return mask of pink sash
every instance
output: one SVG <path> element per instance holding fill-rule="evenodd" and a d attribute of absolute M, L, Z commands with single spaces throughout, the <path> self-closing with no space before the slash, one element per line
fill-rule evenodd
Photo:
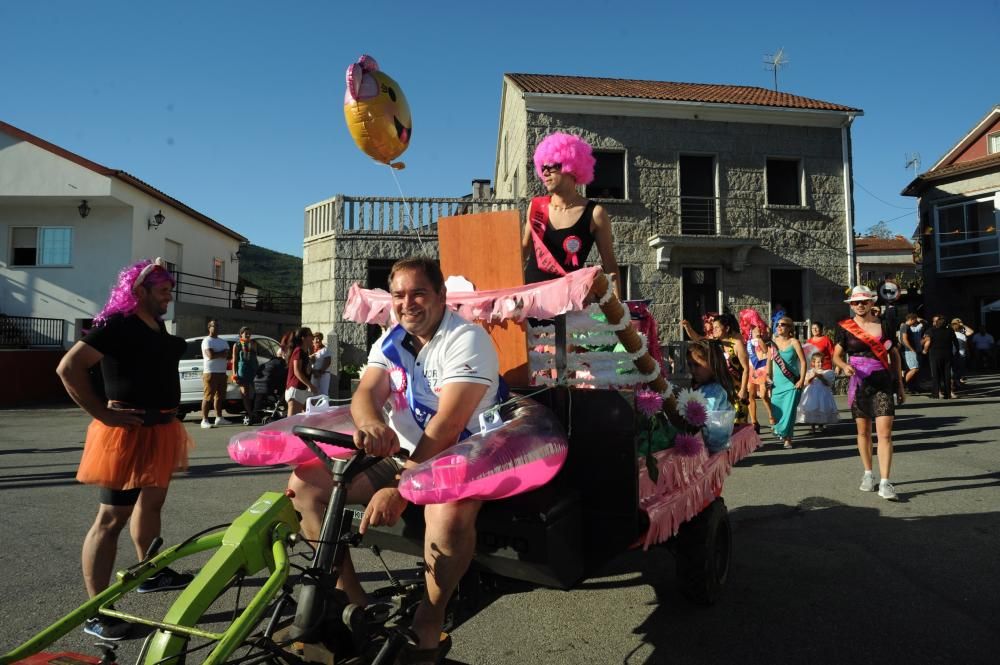
<path fill-rule="evenodd" d="M 548 224 L 548 208 L 551 198 L 550 196 L 534 197 L 530 203 L 528 217 L 530 230 L 532 235 L 534 251 L 538 268 L 543 271 L 558 276 L 564 276 L 568 273 L 563 269 L 544 243 L 544 234 Z"/>

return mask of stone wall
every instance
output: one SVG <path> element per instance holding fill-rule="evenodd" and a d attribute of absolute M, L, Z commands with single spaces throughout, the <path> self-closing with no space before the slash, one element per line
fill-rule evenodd
<path fill-rule="evenodd" d="M 618 263 L 630 266 L 633 297 L 651 299 L 664 341 L 678 338 L 681 307 L 681 271 L 684 266 L 718 267 L 724 308 L 734 312 L 751 305 L 769 316 L 771 268 L 800 268 L 805 270 L 804 298 L 805 318 L 831 321 L 845 313 L 842 294 L 849 281 L 848 236 L 846 227 L 841 134 L 840 129 L 672 119 L 527 112 L 528 147 L 533 146 L 554 130 L 579 134 L 595 148 L 626 151 L 626 201 L 604 203 L 612 218 Z M 728 266 L 731 249 L 680 247 L 673 250 L 668 269 L 659 270 L 655 251 L 646 243 L 652 235 L 680 235 L 679 182 L 679 156 L 686 154 L 714 154 L 717 165 L 717 194 L 720 200 L 720 235 L 752 239 L 760 245 L 750 250 L 745 269 L 736 272 Z M 805 206 L 766 205 L 765 159 L 772 156 L 800 158 L 805 176 Z M 542 195 L 542 186 L 530 170 L 528 196 Z M 528 149 L 525 167 L 531 167 Z"/>

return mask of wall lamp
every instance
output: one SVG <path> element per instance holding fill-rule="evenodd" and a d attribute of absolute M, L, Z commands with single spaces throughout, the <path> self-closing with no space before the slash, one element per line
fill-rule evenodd
<path fill-rule="evenodd" d="M 91 210 L 86 200 L 82 200 L 81 204 L 77 208 L 78 211 L 81 218 L 86 218 L 89 214 Z"/>
<path fill-rule="evenodd" d="M 231 262 L 239 262 L 241 255 L 242 249 L 248 245 L 249 245 L 249 242 L 243 242 L 239 244 L 239 249 L 235 253 L 231 253 Z"/>
<path fill-rule="evenodd" d="M 156 229 L 162 225 L 165 221 L 165 217 L 162 213 L 162 209 L 152 218 L 147 221 L 148 228 Z"/>

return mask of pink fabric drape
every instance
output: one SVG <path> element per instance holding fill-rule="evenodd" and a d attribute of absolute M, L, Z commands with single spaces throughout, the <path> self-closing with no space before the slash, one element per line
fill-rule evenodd
<path fill-rule="evenodd" d="M 549 319 L 572 310 L 582 309 L 595 279 L 601 269 L 597 266 L 579 270 L 556 279 L 513 288 L 468 292 L 448 293 L 447 302 L 466 320 L 500 321 L 509 320 L 521 321 L 528 317 L 543 319 Z M 350 288 L 343 316 L 344 320 L 388 326 L 390 322 L 391 310 L 391 295 L 382 289 L 363 289 L 356 282 Z"/>
<path fill-rule="evenodd" d="M 681 524 L 693 518 L 721 493 L 723 484 L 733 465 L 754 451 L 762 442 L 751 426 L 737 426 L 732 435 L 730 448 L 710 456 L 704 448 L 698 455 L 687 457 L 680 455 L 672 448 L 654 453 L 659 471 L 659 478 L 655 484 L 649 477 L 643 459 L 638 460 L 640 508 L 649 516 L 650 526 L 643 539 L 643 548 L 647 549 L 654 544 L 665 541 L 677 533 Z"/>

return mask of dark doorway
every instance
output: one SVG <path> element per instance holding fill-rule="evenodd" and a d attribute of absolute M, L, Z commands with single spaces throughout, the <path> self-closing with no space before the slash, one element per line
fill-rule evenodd
<path fill-rule="evenodd" d="M 683 268 L 682 273 L 682 291 L 683 315 L 690 323 L 695 330 L 700 332 L 703 326 L 702 316 L 710 312 L 718 312 L 717 270 L 713 268 Z"/>
<path fill-rule="evenodd" d="M 388 278 L 395 260 L 383 259 L 368 259 L 366 286 L 368 288 L 376 288 L 384 290 L 388 290 Z M 369 324 L 366 328 L 366 350 L 370 349 L 382 334 L 382 329 L 376 325 Z"/>
<path fill-rule="evenodd" d="M 716 221 L 715 160 L 714 156 L 694 155 L 682 155 L 679 159 L 680 181 L 681 234 L 715 235 L 717 231 Z"/>
<path fill-rule="evenodd" d="M 771 301 L 772 313 L 777 311 L 778 305 L 782 306 L 787 316 L 798 322 L 804 321 L 803 284 L 804 271 L 800 269 L 772 269 L 771 274 Z"/>

